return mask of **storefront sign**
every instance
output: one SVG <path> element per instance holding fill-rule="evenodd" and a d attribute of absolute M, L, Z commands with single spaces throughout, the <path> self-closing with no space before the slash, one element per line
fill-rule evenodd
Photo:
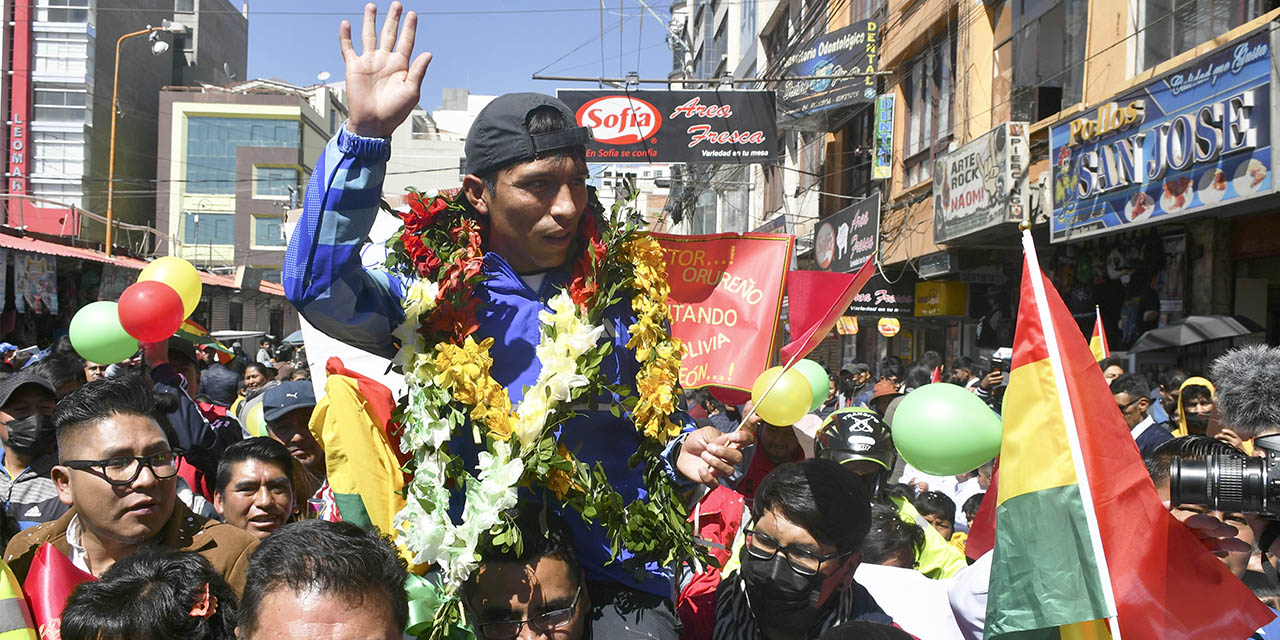
<path fill-rule="evenodd" d="M 870 102 L 876 98 L 876 62 L 879 46 L 880 24 L 865 20 L 815 38 L 807 46 L 787 56 L 784 77 L 839 76 L 854 74 L 869 74 L 861 77 L 788 82 L 779 83 L 779 99 L 780 115 L 786 119 L 858 102 Z"/>
<path fill-rule="evenodd" d="M 915 293 L 916 297 L 914 315 L 918 317 L 961 316 L 966 315 L 967 309 L 968 287 L 967 283 L 956 281 L 916 282 Z"/>
<path fill-rule="evenodd" d="M 1027 204 L 1027 168 L 1029 156 L 1025 123 L 1005 123 L 952 152 L 941 156 L 936 162 L 933 183 L 934 209 L 934 243 L 944 243 L 1004 223 L 1021 221 Z"/>
<path fill-rule="evenodd" d="M 875 116 L 875 130 L 874 134 L 875 154 L 872 161 L 871 180 L 885 180 L 890 179 L 892 170 L 893 150 L 893 133 L 895 94 L 884 94 L 877 97 Z"/>
<path fill-rule="evenodd" d="M 901 329 L 900 321 L 896 318 L 881 318 L 878 322 L 877 327 L 879 331 L 883 336 L 891 338 L 897 335 Z"/>
<path fill-rule="evenodd" d="M 819 270 L 852 273 L 862 266 L 875 252 L 878 242 L 880 203 L 880 195 L 878 192 L 819 221 L 814 230 L 815 261 Z"/>
<path fill-rule="evenodd" d="M 1156 222 L 1248 200 L 1273 191 L 1271 151 L 1272 63 L 1269 27 L 1180 68 L 1147 85 L 1121 95 L 1078 118 L 1052 128 L 1050 136 L 1053 205 L 1051 240 L 1059 241 Z"/>
<path fill-rule="evenodd" d="M 890 283 L 877 274 L 860 291 L 855 297 L 849 309 L 849 315 L 912 315 L 914 310 L 914 288 L 912 284 Z"/>
<path fill-rule="evenodd" d="M 591 163 L 647 162 L 664 163 L 688 162 L 755 163 L 777 159 L 780 146 L 777 136 L 775 93 L 771 91 L 725 90 L 620 91 L 580 90 L 559 90 L 556 95 L 575 112 L 579 125 L 591 127 L 595 140 L 587 145 L 586 158 Z"/>
<path fill-rule="evenodd" d="M 836 329 L 839 335 L 856 335 L 859 330 L 858 320 L 856 316 L 842 316 L 837 320 Z"/>
<path fill-rule="evenodd" d="M 687 389 L 713 386 L 749 390 L 756 376 L 768 366 L 775 349 L 774 337 L 794 241 L 793 236 L 727 233 L 723 234 L 688 236 L 654 234 L 664 252 L 671 291 L 668 300 L 672 332 L 684 345 L 680 374 L 681 385 Z"/>
<path fill-rule="evenodd" d="M 770 220 L 765 222 L 752 231 L 754 233 L 763 233 L 784 234 L 788 233 L 788 227 L 785 213 L 781 214 Z"/>
<path fill-rule="evenodd" d="M 29 309 L 32 313 L 41 314 L 47 313 L 55 315 L 59 312 L 57 290 L 56 259 L 52 256 L 23 252 L 12 252 L 14 260 L 15 306 L 18 313 L 24 313 Z"/>

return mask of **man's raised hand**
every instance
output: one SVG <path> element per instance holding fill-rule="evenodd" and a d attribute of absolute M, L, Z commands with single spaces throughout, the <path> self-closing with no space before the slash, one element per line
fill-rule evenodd
<path fill-rule="evenodd" d="M 409 11 L 400 27 L 402 4 L 393 1 L 385 20 L 380 38 L 376 28 L 377 8 L 372 2 L 365 6 L 362 28 L 362 51 L 358 56 L 353 46 L 350 23 L 345 20 L 341 22 L 339 38 L 346 69 L 346 88 L 348 107 L 348 129 L 359 135 L 369 137 L 390 137 L 418 103 L 423 80 L 432 55 L 424 52 L 410 62 L 413 51 L 417 24 L 417 14 Z"/>

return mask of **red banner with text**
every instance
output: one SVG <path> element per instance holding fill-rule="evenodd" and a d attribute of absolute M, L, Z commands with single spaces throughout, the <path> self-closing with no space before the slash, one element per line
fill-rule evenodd
<path fill-rule="evenodd" d="M 686 389 L 721 387 L 749 391 L 757 376 L 769 366 L 775 349 L 775 336 L 794 240 L 792 235 L 752 233 L 726 233 L 688 236 L 653 234 L 664 250 L 671 291 L 668 303 L 672 319 L 672 333 L 685 343 L 679 383 Z"/>

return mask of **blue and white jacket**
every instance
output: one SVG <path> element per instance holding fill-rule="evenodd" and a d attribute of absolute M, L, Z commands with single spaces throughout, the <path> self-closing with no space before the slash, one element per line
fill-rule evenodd
<path fill-rule="evenodd" d="M 306 193 L 304 209 L 288 246 L 283 272 L 285 295 L 310 323 L 336 339 L 389 359 L 397 352 L 391 333 L 403 321 L 402 298 L 410 283 L 392 273 L 364 268 L 359 255 L 376 218 L 390 145 L 387 140 L 357 136 L 342 128 L 326 147 L 313 172 Z M 520 402 L 525 387 L 533 385 L 541 369 L 534 352 L 540 341 L 539 311 L 571 279 L 567 268 L 549 270 L 538 291 L 532 290 L 500 255 L 490 251 L 485 257 L 486 280 L 475 288 L 481 302 L 476 339 L 494 338 L 492 376 L 507 389 L 513 405 Z M 642 468 L 630 469 L 627 460 L 636 452 L 640 437 L 628 416 L 615 417 L 607 410 L 586 413 L 562 425 L 558 440 L 588 465 L 600 462 L 616 490 L 628 501 L 646 497 Z M 617 562 L 610 564 L 611 555 L 604 529 L 593 523 L 584 522 L 576 512 L 567 509 L 563 515 L 574 535 L 579 560 L 591 579 L 613 582 L 666 598 L 672 597 L 671 571 L 651 565 L 640 583 Z M 627 346 L 628 328 L 635 318 L 625 301 L 607 312 L 606 332 L 613 341 L 613 352 L 600 367 L 613 384 L 634 385 L 638 364 Z M 477 452 L 469 434 L 459 434 L 450 446 L 472 465 Z M 680 445 L 677 439 L 668 450 L 668 473 L 675 477 L 670 461 Z M 680 413 L 672 417 L 692 430 L 692 420 Z"/>

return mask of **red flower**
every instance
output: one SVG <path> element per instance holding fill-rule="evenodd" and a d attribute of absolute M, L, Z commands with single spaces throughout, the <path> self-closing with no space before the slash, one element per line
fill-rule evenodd
<path fill-rule="evenodd" d="M 431 315 L 430 320 L 425 324 L 425 328 L 434 334 L 447 336 L 450 341 L 460 344 L 465 338 L 478 330 L 478 323 L 476 319 L 476 311 L 480 300 L 474 297 L 468 297 L 467 301 L 460 306 L 449 300 L 444 300 Z"/>
<path fill-rule="evenodd" d="M 429 251 L 422 242 L 420 237 L 407 229 L 401 234 L 401 240 L 406 254 L 415 265 L 424 251 Z"/>
<path fill-rule="evenodd" d="M 442 265 L 442 263 L 434 251 L 424 246 L 422 253 L 414 259 L 419 276 L 423 277 L 434 278 Z"/>
<path fill-rule="evenodd" d="M 399 213 L 404 222 L 406 230 L 413 233 L 418 233 L 432 225 L 440 213 L 448 207 L 448 203 L 443 197 L 436 197 L 429 204 L 425 203 L 421 194 L 411 193 L 407 199 L 411 211 Z"/>

